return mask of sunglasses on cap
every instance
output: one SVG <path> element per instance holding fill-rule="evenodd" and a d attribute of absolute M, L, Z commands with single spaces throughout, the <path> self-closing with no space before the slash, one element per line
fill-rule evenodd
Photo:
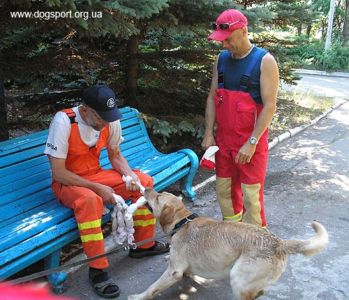
<path fill-rule="evenodd" d="M 240 22 L 240 20 L 237 21 L 232 23 L 223 23 L 219 24 L 215 23 L 212 23 L 212 28 L 213 30 L 217 30 L 219 28 L 221 30 L 228 30 L 230 27 L 231 26 L 236 24 Z"/>

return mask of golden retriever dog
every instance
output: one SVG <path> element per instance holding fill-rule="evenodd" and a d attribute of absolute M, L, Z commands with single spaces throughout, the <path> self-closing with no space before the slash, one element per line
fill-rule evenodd
<path fill-rule="evenodd" d="M 263 293 L 264 289 L 271 284 L 276 282 L 285 269 L 287 262 L 288 255 L 299 253 L 308 256 L 316 254 L 325 248 L 328 241 L 328 235 L 326 230 L 319 222 L 313 222 L 312 226 L 316 234 L 308 240 L 283 240 L 264 229 L 257 226 L 244 223 L 234 223 L 227 221 L 219 221 L 206 217 L 198 217 L 187 209 L 179 198 L 169 193 L 158 193 L 148 188 L 144 195 L 165 233 L 175 232 L 172 238 L 168 266 L 166 270 L 159 279 L 155 282 L 143 293 L 129 296 L 128 300 L 152 299 L 158 293 L 164 290 L 180 280 L 184 274 L 194 274 L 209 279 L 222 279 L 229 276 L 232 290 L 237 299 L 246 300 L 254 299 Z"/>

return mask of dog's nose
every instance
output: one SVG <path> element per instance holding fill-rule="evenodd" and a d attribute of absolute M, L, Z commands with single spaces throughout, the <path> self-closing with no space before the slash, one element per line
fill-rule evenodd
<path fill-rule="evenodd" d="M 151 191 L 152 189 L 148 187 L 146 187 L 144 191 L 144 196 L 147 197 Z"/>

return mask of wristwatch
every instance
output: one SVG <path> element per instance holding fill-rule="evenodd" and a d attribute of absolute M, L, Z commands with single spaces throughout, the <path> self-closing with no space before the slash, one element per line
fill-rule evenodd
<path fill-rule="evenodd" d="M 253 136 L 251 136 L 248 141 L 250 141 L 248 142 L 252 145 L 256 145 L 258 142 L 257 138 Z"/>

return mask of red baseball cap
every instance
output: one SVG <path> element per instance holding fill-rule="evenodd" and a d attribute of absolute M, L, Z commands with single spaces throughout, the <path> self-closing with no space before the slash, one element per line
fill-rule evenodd
<path fill-rule="evenodd" d="M 232 32 L 238 29 L 240 29 L 248 25 L 248 21 L 244 14 L 243 15 L 240 11 L 233 9 L 228 9 L 221 13 L 216 20 L 216 26 L 217 24 L 216 30 L 207 38 L 210 40 L 222 41 L 226 39 L 230 36 Z M 223 29 L 219 26 L 222 24 L 226 24 L 229 25 L 227 29 Z"/>

